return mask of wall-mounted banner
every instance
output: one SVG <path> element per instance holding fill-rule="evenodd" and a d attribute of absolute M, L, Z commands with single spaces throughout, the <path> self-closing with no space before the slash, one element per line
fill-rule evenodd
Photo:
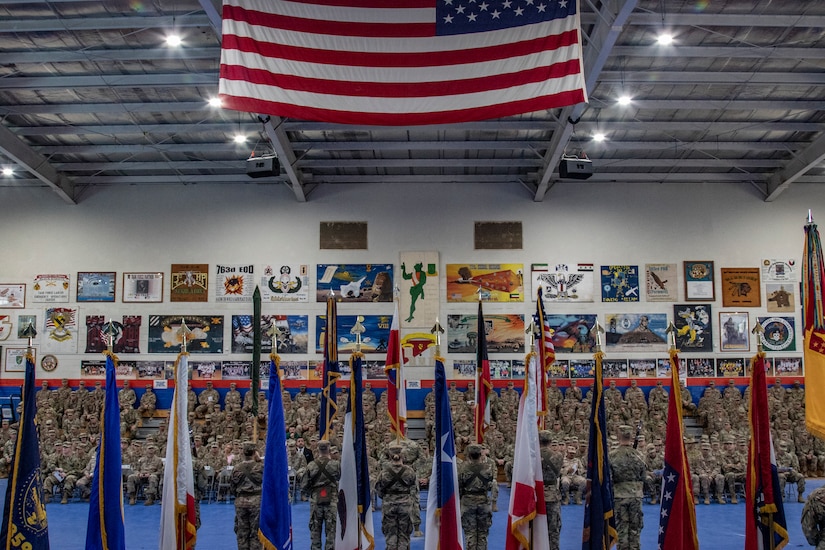
<path fill-rule="evenodd" d="M 532 299 L 536 298 L 539 285 L 543 291 L 543 299 L 545 303 L 554 302 L 593 302 L 596 288 L 595 275 L 593 264 L 574 263 L 559 263 L 555 264 L 531 264 L 531 280 L 532 284 L 531 293 Z"/>
<path fill-rule="evenodd" d="M 524 264 L 446 264 L 447 302 L 477 302 L 479 298 L 479 288 L 482 301 L 501 302 L 522 302 L 524 290 Z"/>
<path fill-rule="evenodd" d="M 435 319 L 439 317 L 440 293 L 439 267 L 439 255 L 437 251 L 424 251 L 420 252 L 400 252 L 400 263 L 401 271 L 398 283 L 400 288 L 399 302 L 400 325 L 405 328 L 432 328 Z"/>
<path fill-rule="evenodd" d="M 33 280 L 31 298 L 33 303 L 62 303 L 69 302 L 70 288 L 70 276 L 67 274 L 37 274 Z"/>
<path fill-rule="evenodd" d="M 391 302 L 393 298 L 393 264 L 317 264 L 316 302 L 325 302 L 330 295 L 331 291 L 335 293 L 336 299 L 341 302 Z"/>
<path fill-rule="evenodd" d="M 216 264 L 214 268 L 215 278 L 215 301 L 221 303 L 251 302 L 255 286 L 257 281 L 254 275 L 254 264 Z"/>
<path fill-rule="evenodd" d="M 148 353 L 165 353 L 176 354 L 182 351 L 181 321 L 185 320 L 186 326 L 191 332 L 187 338 L 187 351 L 193 354 L 214 353 L 223 353 L 224 341 L 224 317 L 219 315 L 150 315 L 149 322 Z"/>
<path fill-rule="evenodd" d="M 263 267 L 259 286 L 261 293 L 262 302 L 309 302 L 309 266 L 304 264 L 268 264 Z"/>

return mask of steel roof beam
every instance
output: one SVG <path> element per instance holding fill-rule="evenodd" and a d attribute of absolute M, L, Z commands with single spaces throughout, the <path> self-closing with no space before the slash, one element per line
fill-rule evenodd
<path fill-rule="evenodd" d="M 794 182 L 804 175 L 812 168 L 821 163 L 825 160 L 825 133 L 823 133 L 807 147 L 801 151 L 782 169 L 771 176 L 767 182 L 765 202 L 772 202 L 786 189 Z"/>
<path fill-rule="evenodd" d="M 10 130 L 4 126 L 0 124 L 0 152 L 28 171 L 38 179 L 50 187 L 67 203 L 76 204 L 74 184 L 51 165 L 46 157 L 32 149 Z"/>
<path fill-rule="evenodd" d="M 2 51 L 3 63 L 24 64 L 61 63 L 93 61 L 158 61 L 196 59 L 219 59 L 221 51 L 219 45 L 214 47 L 193 47 L 179 48 L 157 47 L 118 49 L 102 49 L 94 48 L 78 50 L 54 50 L 46 49 L 38 51 Z"/>
<path fill-rule="evenodd" d="M 15 18 L 5 19 L 0 27 L 0 34 L 13 33 L 31 33 L 116 30 L 183 28 L 210 26 L 210 21 L 206 13 L 196 13 L 162 16 L 141 16 L 133 13 L 126 17 L 122 16 L 110 17 L 73 17 L 25 19 Z"/>
<path fill-rule="evenodd" d="M 286 173 L 296 199 L 299 202 L 307 202 L 307 196 L 302 173 L 296 169 L 296 157 L 293 148 L 285 131 L 280 124 L 282 120 L 278 117 L 270 117 L 264 124 L 264 129 L 269 139 L 271 144 L 278 156 L 281 166 Z"/>
<path fill-rule="evenodd" d="M 175 87 L 179 88 L 205 86 L 217 88 L 219 73 L 214 71 L 193 73 L 183 70 L 178 73 L 114 74 L 88 75 L 78 75 L 74 76 L 62 75 L 37 76 L 33 77 L 14 77 L 0 78 L 0 89 L 52 89 L 56 88 L 65 89 L 95 88 L 150 87 Z"/>

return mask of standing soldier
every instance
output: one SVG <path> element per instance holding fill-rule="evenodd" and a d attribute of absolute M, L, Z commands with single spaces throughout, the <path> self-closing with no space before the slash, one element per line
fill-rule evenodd
<path fill-rule="evenodd" d="M 325 550 L 333 550 L 335 541 L 338 483 L 341 475 L 340 464 L 337 460 L 332 460 L 330 456 L 330 443 L 326 440 L 320 440 L 317 444 L 318 457 L 309 463 L 302 481 L 302 492 L 310 494 L 310 514 L 309 527 L 311 534 L 311 550 L 322 550 L 322 532 L 325 528 Z"/>
<path fill-rule="evenodd" d="M 416 475 L 413 469 L 402 462 L 402 454 L 403 450 L 400 444 L 394 443 L 389 448 L 390 462 L 384 465 L 376 483 L 376 493 L 382 500 L 382 531 L 385 537 L 386 549 L 391 550 L 408 550 L 410 546 L 410 537 L 413 531 L 411 515 L 413 511 L 414 500 L 411 493 L 417 482 Z"/>
<path fill-rule="evenodd" d="M 617 547 L 623 550 L 640 550 L 640 535 L 643 528 L 643 514 L 642 509 L 643 485 L 646 475 L 646 467 L 642 456 L 633 448 L 634 432 L 632 426 L 622 425 L 619 429 L 619 447 L 611 453 L 609 457 L 614 490 L 614 497 L 618 538 Z"/>
<path fill-rule="evenodd" d="M 825 550 L 825 487 L 820 487 L 813 491 L 810 495 L 802 510 L 801 522 L 802 530 L 808 542 L 811 546 L 815 546 L 816 550 Z"/>
<path fill-rule="evenodd" d="M 551 448 L 552 438 L 552 432 L 543 429 L 539 434 L 541 463 L 544 488 L 544 497 L 546 509 L 546 517 L 551 550 L 560 547 L 561 516 L 561 494 L 559 490 L 559 480 L 563 464 L 563 456 Z"/>
<path fill-rule="evenodd" d="M 467 445 L 466 461 L 461 464 L 458 473 L 458 482 L 461 506 L 461 518 L 466 540 L 466 550 L 487 550 L 487 538 L 492 519 L 491 504 L 489 495 L 493 479 L 493 474 L 489 465 L 481 460 L 482 454 L 482 447 L 474 443 Z"/>
<path fill-rule="evenodd" d="M 236 511 L 234 528 L 237 539 L 238 550 L 260 550 L 262 546 L 258 538 L 258 529 L 261 500 L 263 469 L 262 463 L 257 455 L 255 444 L 246 441 L 243 448 L 243 461 L 235 466 L 231 475 L 231 486 L 232 492 L 235 496 L 235 507 Z"/>

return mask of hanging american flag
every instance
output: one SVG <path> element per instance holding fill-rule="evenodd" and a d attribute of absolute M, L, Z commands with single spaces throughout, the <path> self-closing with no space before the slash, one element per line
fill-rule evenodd
<path fill-rule="evenodd" d="M 402 125 L 451 123 L 495 118 L 576 104 L 587 100 L 582 69 L 578 0 L 492 0 L 464 3 L 441 0 L 224 0 L 222 50 L 219 91 L 225 108 L 294 118 L 353 124 Z"/>

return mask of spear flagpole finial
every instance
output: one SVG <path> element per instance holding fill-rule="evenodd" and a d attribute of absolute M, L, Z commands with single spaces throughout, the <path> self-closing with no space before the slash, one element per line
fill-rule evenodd
<path fill-rule="evenodd" d="M 765 331 L 763 325 L 757 321 L 757 322 L 751 332 L 755 335 L 757 342 L 757 348 L 758 352 L 762 352 L 763 348 L 762 337 Z"/>
<path fill-rule="evenodd" d="M 181 320 L 181 325 L 178 331 L 177 330 L 177 335 L 181 337 L 181 349 L 183 353 L 187 352 L 188 337 L 193 333 L 187 326 L 183 317 Z"/>
<path fill-rule="evenodd" d="M 668 336 L 669 344 L 671 349 L 676 349 L 676 328 L 674 324 L 670 322 L 666 330 Z"/>

